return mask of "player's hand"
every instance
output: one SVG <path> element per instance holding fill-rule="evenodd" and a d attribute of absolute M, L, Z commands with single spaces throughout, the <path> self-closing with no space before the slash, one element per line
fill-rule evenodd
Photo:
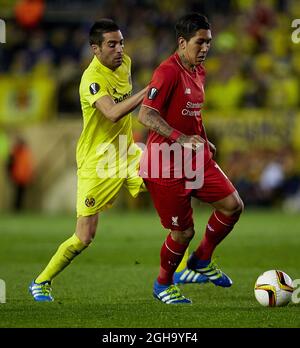
<path fill-rule="evenodd" d="M 186 135 L 182 135 L 178 138 L 177 142 L 181 144 L 183 147 L 192 148 L 193 150 L 197 150 L 200 146 L 200 145 L 205 143 L 206 142 L 201 136 L 197 135 L 188 136 Z"/>
<path fill-rule="evenodd" d="M 212 153 L 213 157 L 217 156 L 216 155 L 217 150 L 215 145 L 209 141 L 208 142 L 210 150 Z"/>

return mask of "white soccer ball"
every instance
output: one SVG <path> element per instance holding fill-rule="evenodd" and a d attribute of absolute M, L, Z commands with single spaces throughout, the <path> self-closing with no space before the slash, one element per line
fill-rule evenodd
<path fill-rule="evenodd" d="M 277 306 L 284 306 L 288 304 L 291 300 L 292 295 L 293 291 L 292 279 L 288 275 L 282 271 L 278 270 L 269 270 L 260 275 L 255 283 L 254 292 L 256 298 L 259 303 L 264 306 L 274 307 Z"/>

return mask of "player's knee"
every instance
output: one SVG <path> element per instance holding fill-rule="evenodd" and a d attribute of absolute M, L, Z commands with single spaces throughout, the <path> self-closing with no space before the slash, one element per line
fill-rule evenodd
<path fill-rule="evenodd" d="M 172 238 L 177 242 L 181 244 L 186 244 L 190 242 L 194 235 L 195 234 L 194 227 L 191 227 L 187 229 L 182 231 L 174 231 L 176 230 L 171 231 Z"/>
<path fill-rule="evenodd" d="M 77 223 L 76 234 L 78 237 L 84 244 L 89 245 L 95 237 L 97 228 L 98 220 L 98 216 L 93 216 L 89 217 L 85 217 L 79 218 Z"/>
<path fill-rule="evenodd" d="M 233 215 L 238 217 L 243 211 L 244 209 L 244 204 L 242 200 L 238 194 L 237 193 L 233 195 L 232 195 L 231 199 L 227 202 L 227 204 L 224 208 L 223 214 L 230 216 L 234 216 Z"/>
<path fill-rule="evenodd" d="M 195 232 L 194 227 L 191 227 L 186 230 L 182 232 L 185 238 L 190 241 L 194 236 Z"/>
<path fill-rule="evenodd" d="M 80 234 L 80 238 L 82 242 L 86 245 L 89 245 L 91 243 L 95 236 L 96 232 L 96 228 L 90 227 L 92 228 L 88 228 Z"/>
<path fill-rule="evenodd" d="M 244 204 L 241 198 L 239 196 L 239 203 L 237 209 L 237 213 L 240 215 L 244 210 Z"/>
<path fill-rule="evenodd" d="M 244 209 L 244 204 L 242 200 L 238 195 L 236 198 L 236 199 L 235 203 L 232 208 L 232 213 L 231 215 L 239 216 L 243 211 Z"/>

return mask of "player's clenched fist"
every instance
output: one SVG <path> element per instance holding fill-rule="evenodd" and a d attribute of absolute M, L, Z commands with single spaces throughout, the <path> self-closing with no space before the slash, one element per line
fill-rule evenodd
<path fill-rule="evenodd" d="M 201 136 L 197 135 L 188 136 L 186 135 L 182 135 L 178 138 L 177 142 L 181 144 L 183 147 L 192 148 L 193 150 L 197 150 L 200 146 L 200 145 L 205 143 L 206 141 Z"/>

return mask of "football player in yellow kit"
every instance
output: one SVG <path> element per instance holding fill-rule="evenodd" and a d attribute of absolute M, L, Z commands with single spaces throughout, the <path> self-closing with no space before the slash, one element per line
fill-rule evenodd
<path fill-rule="evenodd" d="M 101 19 L 92 26 L 89 37 L 94 56 L 89 66 L 83 73 L 79 89 L 83 118 L 83 129 L 77 145 L 76 151 L 78 184 L 77 191 L 77 224 L 75 233 L 60 245 L 46 267 L 30 284 L 29 291 L 36 302 L 53 301 L 51 285 L 52 280 L 78 255 L 92 242 L 96 232 L 99 212 L 111 206 L 122 188 L 124 186 L 134 198 L 140 192 L 146 190 L 142 178 L 138 176 L 138 168 L 141 150 L 133 141 L 132 130 L 131 111 L 139 105 L 144 97 L 147 87 L 132 96 L 131 67 L 131 60 L 124 52 L 124 40 L 118 25 L 110 19 Z"/>

